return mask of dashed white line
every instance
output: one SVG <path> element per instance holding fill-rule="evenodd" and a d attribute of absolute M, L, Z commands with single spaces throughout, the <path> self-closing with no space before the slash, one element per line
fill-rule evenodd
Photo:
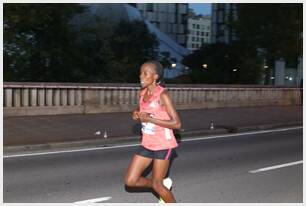
<path fill-rule="evenodd" d="M 89 148 L 85 149 L 67 150 L 48 152 L 26 153 L 26 154 L 6 155 L 3 156 L 3 158 L 25 157 L 30 156 L 36 156 L 54 154 L 66 153 L 81 152 L 98 150 L 102 150 L 118 148 L 123 148 L 132 147 L 140 145 L 139 143 L 135 144 L 121 145 L 115 146 L 103 147 Z M 230 137 L 248 135 L 259 134 L 277 132 L 287 131 L 292 130 L 301 129 L 304 127 L 300 126 L 298 127 L 283 128 L 279 129 L 265 130 L 253 132 L 246 132 L 235 134 L 217 135 L 205 137 L 190 138 L 183 140 L 182 141 L 182 142 L 195 141 L 201 140 L 214 139 L 226 137 Z"/>
<path fill-rule="evenodd" d="M 301 160 L 299 161 L 294 162 L 278 165 L 276 165 L 272 166 L 259 169 L 255 170 L 252 170 L 248 172 L 250 173 L 255 173 L 262 172 L 270 170 L 278 169 L 280 168 L 287 167 L 299 164 L 301 164 L 304 162 Z"/>
<path fill-rule="evenodd" d="M 96 203 L 106 201 L 112 198 L 113 197 L 102 197 L 100 198 L 90 199 L 81 201 L 73 202 L 76 203 Z"/>

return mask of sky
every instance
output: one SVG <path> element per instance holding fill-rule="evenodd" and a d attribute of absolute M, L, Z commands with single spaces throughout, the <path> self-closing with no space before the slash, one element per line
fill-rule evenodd
<path fill-rule="evenodd" d="M 207 3 L 189 3 L 189 8 L 193 9 L 194 10 L 196 14 L 209 15 L 211 15 L 211 4 Z"/>

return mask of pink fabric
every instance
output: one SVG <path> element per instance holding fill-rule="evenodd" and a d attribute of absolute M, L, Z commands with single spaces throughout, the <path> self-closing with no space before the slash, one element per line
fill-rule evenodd
<path fill-rule="evenodd" d="M 156 151 L 157 150 L 162 150 L 167 149 L 174 148 L 178 146 L 172 129 L 165 128 L 151 123 L 142 123 L 142 144 L 145 148 Z M 164 88 L 160 86 L 157 86 L 154 91 L 153 95 L 144 103 L 143 99 L 146 89 L 142 90 L 140 94 L 140 111 L 143 112 L 150 113 L 153 118 L 164 120 L 169 120 L 170 118 L 165 108 L 160 105 L 160 95 L 164 90 Z"/>
<path fill-rule="evenodd" d="M 165 158 L 165 160 L 168 160 L 171 153 L 171 150 L 173 149 L 169 149 L 167 154 Z"/>

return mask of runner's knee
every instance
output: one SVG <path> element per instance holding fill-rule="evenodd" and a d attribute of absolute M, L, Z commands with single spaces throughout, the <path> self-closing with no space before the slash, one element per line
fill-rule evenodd
<path fill-rule="evenodd" d="M 157 181 L 153 180 L 152 183 L 152 188 L 157 192 L 161 191 L 165 188 L 164 187 L 161 181 Z"/>
<path fill-rule="evenodd" d="M 138 178 L 133 177 L 129 176 L 126 176 L 125 179 L 125 184 L 130 187 L 132 187 L 136 186 L 136 185 Z"/>

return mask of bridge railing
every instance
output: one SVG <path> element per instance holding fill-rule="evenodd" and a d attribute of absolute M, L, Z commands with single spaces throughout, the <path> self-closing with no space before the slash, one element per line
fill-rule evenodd
<path fill-rule="evenodd" d="M 77 114 L 131 111 L 137 107 L 140 88 L 138 84 L 87 84 L 65 83 L 29 83 L 5 82 L 3 85 L 4 100 L 3 105 L 4 116 L 44 115 L 63 114 Z M 194 109 L 224 107 L 258 106 L 283 105 L 296 105 L 300 104 L 301 98 L 300 88 L 272 87 L 266 86 L 226 85 L 174 85 L 168 84 L 167 88 L 177 109 Z"/>

